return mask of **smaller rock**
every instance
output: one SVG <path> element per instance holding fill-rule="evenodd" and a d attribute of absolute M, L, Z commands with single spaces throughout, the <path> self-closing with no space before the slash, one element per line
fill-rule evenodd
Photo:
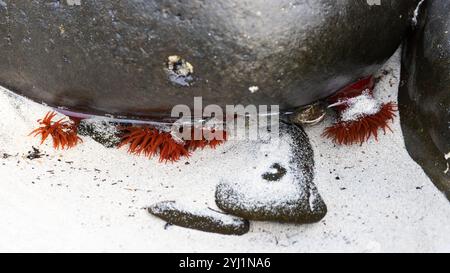
<path fill-rule="evenodd" d="M 148 208 L 149 212 L 153 215 L 158 217 L 170 224 L 192 229 L 194 229 L 202 231 L 227 235 L 243 235 L 249 232 L 249 222 L 243 219 L 218 212 L 208 208 L 199 208 L 194 204 L 187 205 L 172 201 L 165 201 L 156 204 Z"/>
<path fill-rule="evenodd" d="M 229 213 L 249 220 L 260 221 L 269 221 L 286 223 L 305 224 L 318 222 L 326 216 L 327 208 L 313 181 L 314 175 L 314 170 L 313 152 L 307 136 L 301 127 L 293 125 L 280 124 L 280 137 L 276 134 L 272 134 L 270 141 L 253 141 L 252 145 L 256 154 L 252 157 L 252 162 L 258 162 L 267 156 L 278 162 L 270 165 L 269 170 L 265 170 L 262 175 L 235 177 L 230 174 L 229 178 L 223 179 L 216 188 L 216 204 L 222 210 Z M 270 148 L 273 152 L 265 152 Z M 260 172 L 258 167 L 255 172 Z M 248 169 L 247 174 L 252 171 Z"/>
<path fill-rule="evenodd" d="M 100 119 L 89 119 L 81 121 L 78 127 L 78 133 L 83 136 L 88 136 L 104 146 L 108 148 L 112 148 L 117 146 L 120 142 L 121 138 L 120 137 L 120 132 L 117 128 L 116 124 L 108 122 L 108 121 Z"/>
<path fill-rule="evenodd" d="M 33 145 L 32 150 L 33 151 L 29 151 L 26 157 L 27 159 L 32 160 L 41 158 L 45 155 L 37 148 L 36 149 Z"/>

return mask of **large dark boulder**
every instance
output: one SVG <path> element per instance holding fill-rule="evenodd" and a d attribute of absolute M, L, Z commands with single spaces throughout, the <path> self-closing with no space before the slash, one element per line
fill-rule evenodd
<path fill-rule="evenodd" d="M 27 1 L 1 0 L 0 5 L 0 84 L 37 101 L 88 113 L 105 113 L 148 117 L 156 113 L 166 113 L 176 104 L 193 105 L 193 96 L 202 96 L 205 104 L 278 104 L 284 109 L 300 106 L 328 96 L 345 85 L 374 72 L 399 46 L 418 0 L 382 0 L 379 6 L 378 1 L 360 0 L 326 0 L 310 1 L 272 0 L 268 1 L 250 0 L 206 1 L 201 0 L 179 1 L 174 0 L 74 1 Z"/>
<path fill-rule="evenodd" d="M 450 174 L 446 157 L 450 160 L 450 20 L 450 2 L 446 0 L 430 0 L 424 2 L 418 20 L 419 24 L 412 33 L 404 49 L 404 54 L 402 64 L 402 84 L 399 98 L 402 127 L 407 148 L 411 155 L 423 168 L 441 190 L 450 198 Z"/>

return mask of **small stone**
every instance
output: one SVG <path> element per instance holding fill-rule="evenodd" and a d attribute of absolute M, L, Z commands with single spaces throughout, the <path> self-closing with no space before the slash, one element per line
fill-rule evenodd
<path fill-rule="evenodd" d="M 246 220 L 219 212 L 208 208 L 200 208 L 193 204 L 183 204 L 172 201 L 164 201 L 151 206 L 148 210 L 152 215 L 156 216 L 169 223 L 169 224 L 202 231 L 227 235 L 243 235 L 249 232 L 249 222 Z"/>
<path fill-rule="evenodd" d="M 36 148 L 33 146 L 31 151 L 28 152 L 27 159 L 32 160 L 42 158 L 44 156 L 38 148 Z"/>
<path fill-rule="evenodd" d="M 111 123 L 105 120 L 99 119 L 94 119 L 90 120 L 85 120 L 81 121 L 78 127 L 78 133 L 83 136 L 89 136 L 97 142 L 108 148 L 112 148 L 117 146 L 120 142 L 120 131 L 117 129 L 116 124 Z"/>

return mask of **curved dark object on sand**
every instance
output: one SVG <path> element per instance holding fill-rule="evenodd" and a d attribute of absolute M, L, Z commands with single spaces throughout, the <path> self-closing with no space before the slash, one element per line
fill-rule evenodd
<path fill-rule="evenodd" d="M 418 0 L 382 0 L 380 5 L 368 0 L 340 0 L 299 1 L 281 0 L 264 1 L 246 0 L 209 1 L 192 0 L 139 1 L 135 0 L 119 1 L 25 1 L 3 0 L 0 5 L 0 84 L 39 102 L 76 111 L 94 114 L 112 114 L 131 117 L 151 117 L 158 113 L 168 114 L 174 105 L 185 104 L 192 106 L 194 96 L 202 96 L 204 104 L 249 104 L 280 105 L 282 109 L 298 107 L 328 96 L 342 87 L 364 76 L 374 73 L 394 52 L 403 38 Z"/>
<path fill-rule="evenodd" d="M 249 221 L 230 215 L 225 214 L 208 208 L 201 209 L 184 205 L 185 204 L 178 203 L 174 201 L 165 201 L 153 205 L 148 208 L 149 213 L 165 221 L 170 224 L 211 233 L 217 233 L 227 235 L 243 235 L 249 232 L 250 225 Z"/>
<path fill-rule="evenodd" d="M 407 148 L 410 154 L 423 168 L 439 188 L 450 200 L 450 172 L 448 166 L 450 155 L 450 31 L 450 2 L 446 0 L 431 0 L 424 2 L 419 19 L 419 23 L 405 47 L 402 65 L 402 84 L 399 97 L 401 121 Z"/>

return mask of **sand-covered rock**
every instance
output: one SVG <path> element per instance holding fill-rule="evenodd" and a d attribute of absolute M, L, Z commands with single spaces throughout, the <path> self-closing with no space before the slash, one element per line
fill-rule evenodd
<path fill-rule="evenodd" d="M 197 204 L 188 204 L 172 201 L 165 201 L 153 205 L 148 209 L 150 213 L 171 224 L 187 228 L 208 232 L 229 235 L 243 235 L 249 231 L 249 222 L 244 219 L 218 212 L 209 208 L 202 208 Z"/>
<path fill-rule="evenodd" d="M 216 188 L 216 203 L 218 207 L 227 212 L 250 220 L 265 221 L 273 221 L 300 224 L 318 222 L 327 214 L 327 208 L 319 193 L 313 181 L 314 175 L 314 168 L 313 151 L 310 145 L 309 140 L 303 129 L 295 125 L 281 125 L 280 139 L 273 134 L 263 143 L 254 143 L 256 153 L 266 153 L 267 157 L 273 157 L 273 164 L 266 167 L 264 172 L 243 178 L 236 177 L 223 180 Z M 264 149 L 265 144 L 271 146 L 273 151 L 284 145 L 292 145 L 291 154 L 284 154 L 284 158 L 277 157 L 276 153 L 272 154 Z"/>

